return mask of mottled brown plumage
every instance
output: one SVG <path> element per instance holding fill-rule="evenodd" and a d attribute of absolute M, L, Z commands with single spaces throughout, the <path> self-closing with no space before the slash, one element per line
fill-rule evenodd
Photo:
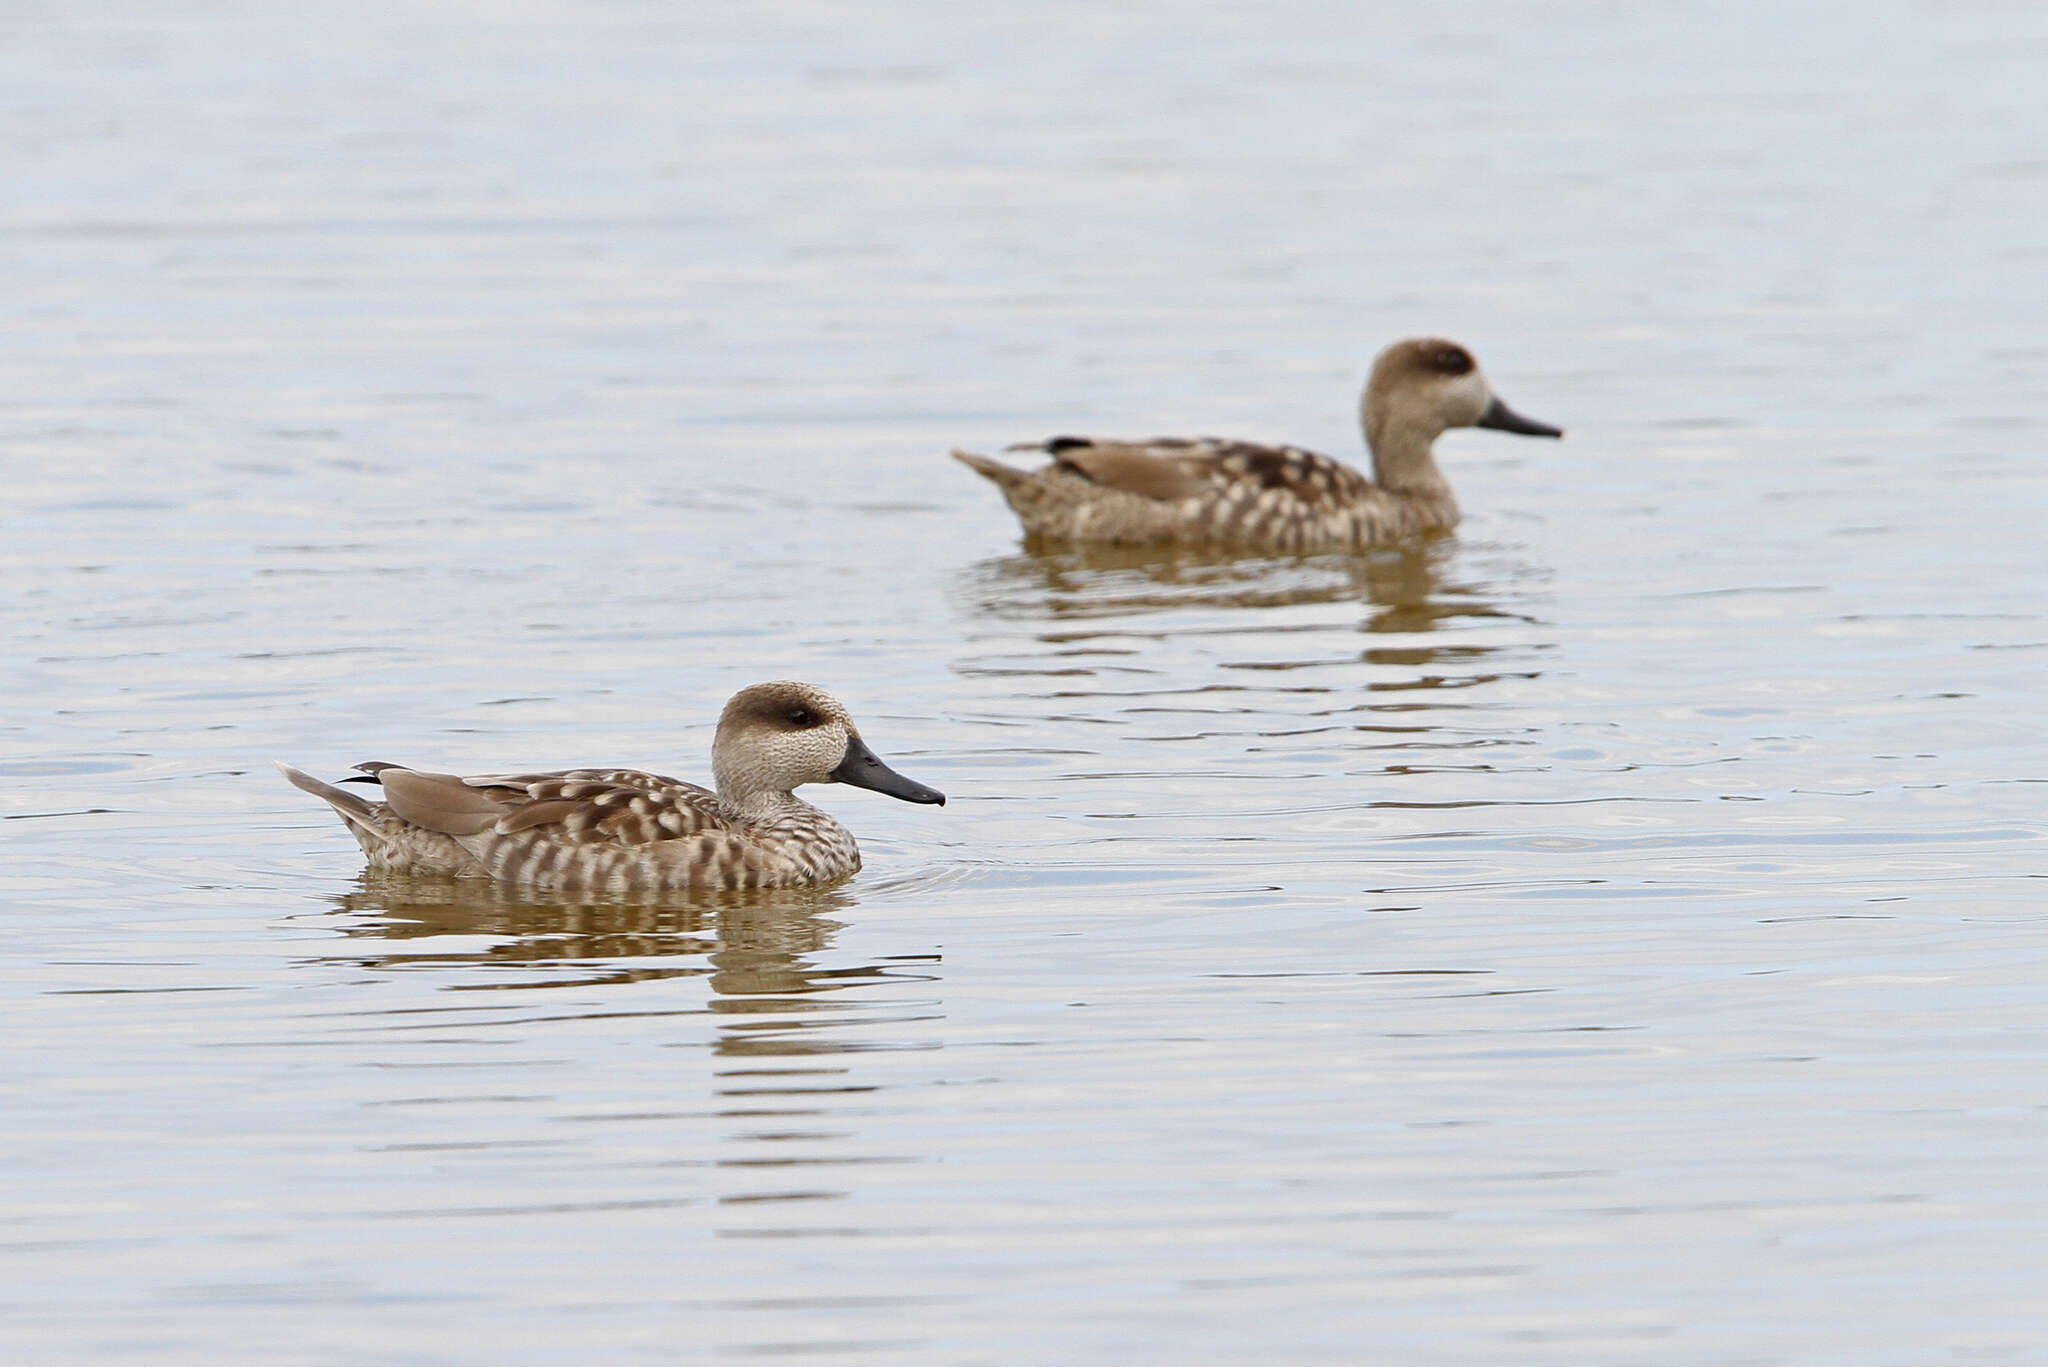
<path fill-rule="evenodd" d="M 1493 396 L 1469 350 L 1441 338 L 1398 341 L 1378 356 L 1361 402 L 1361 420 L 1376 472 L 1373 480 L 1341 461 L 1301 448 L 1210 438 L 1163 438 L 1123 441 L 1064 436 L 1008 449 L 1044 451 L 1052 463 L 1029 473 L 976 454 L 955 450 L 954 456 L 998 485 L 1030 536 L 1065 542 L 1113 545 L 1180 545 L 1286 553 L 1365 549 L 1452 527 L 1459 517 L 1456 501 L 1435 462 L 1432 442 L 1449 426 L 1488 426 L 1530 435 L 1561 436 L 1560 430 L 1522 418 Z"/>
<path fill-rule="evenodd" d="M 384 790 L 385 801 L 373 802 L 280 763 L 290 782 L 330 803 L 361 844 L 372 867 L 408 873 L 475 877 L 568 892 L 791 887 L 837 879 L 860 869 L 860 854 L 852 835 L 827 813 L 793 796 L 801 783 L 844 781 L 914 802 L 943 803 L 943 796 L 891 771 L 869 751 L 841 703 L 808 683 L 780 682 L 755 685 L 734 696 L 723 712 L 712 751 L 717 791 L 652 773 L 620 768 L 461 777 L 372 762 L 358 768 Z"/>

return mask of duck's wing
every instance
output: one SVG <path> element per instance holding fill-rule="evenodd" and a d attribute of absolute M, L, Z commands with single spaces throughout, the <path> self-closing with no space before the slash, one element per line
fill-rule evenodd
<path fill-rule="evenodd" d="M 532 831 L 568 844 L 644 845 L 729 829 L 714 793 L 696 785 L 642 771 L 618 769 L 584 769 L 530 774 L 467 776 L 425 773 L 394 766 L 364 765 L 383 786 L 391 811 L 410 823 L 457 837 Z"/>
<path fill-rule="evenodd" d="M 1177 502 L 1201 493 L 1208 483 L 1204 444 L 1198 440 L 1162 439 L 1135 442 L 1066 436 L 1053 438 L 1030 448 L 1045 451 L 1056 464 L 1099 485 L 1166 502 Z"/>
<path fill-rule="evenodd" d="M 1219 481 L 1232 486 L 1253 486 L 1262 491 L 1279 491 L 1315 509 L 1326 509 L 1370 496 L 1378 487 L 1351 465 L 1310 449 L 1287 445 L 1268 445 L 1236 441 L 1213 442 L 1208 457 Z"/>
<path fill-rule="evenodd" d="M 1307 504 L 1318 505 L 1354 497 L 1370 483 L 1345 463 L 1303 448 L 1208 437 L 1124 441 L 1074 437 L 1057 437 L 1028 448 L 1045 451 L 1059 465 L 1103 486 L 1166 502 L 1230 492 L 1235 489 L 1282 490 Z"/>

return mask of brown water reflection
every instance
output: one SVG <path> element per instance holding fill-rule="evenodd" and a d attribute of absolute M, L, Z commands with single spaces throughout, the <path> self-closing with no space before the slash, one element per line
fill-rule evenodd
<path fill-rule="evenodd" d="M 1478 635 L 1489 625 L 1541 626 L 1538 618 L 1502 603 L 1509 593 L 1477 577 L 1447 541 L 1354 557 L 1245 558 L 1173 548 L 1032 549 L 974 565 L 965 582 L 972 615 L 1001 622 L 1042 623 L 1052 627 L 1029 636 L 1034 647 L 1053 647 L 1054 658 L 1032 668 L 1008 653 L 994 659 L 980 653 L 960 666 L 971 674 L 1099 675 L 1136 672 L 1131 650 L 1116 641 L 1150 643 L 1240 637 L 1262 642 L 1258 658 L 1211 661 L 1232 672 L 1302 674 L 1336 666 L 1347 671 L 1361 663 L 1375 668 L 1362 687 L 1369 692 L 1465 688 L 1510 678 L 1537 679 L 1540 670 L 1483 668 L 1508 642 Z M 1357 602 L 1360 616 L 1287 615 L 1287 609 Z M 1546 649 L 1519 629 L 1511 639 L 1516 652 Z M 1353 632 L 1375 637 L 1377 643 L 1357 649 Z M 1463 633 L 1455 643 L 1433 638 L 1446 631 Z M 1177 686 L 1189 678 L 1186 667 L 1174 669 Z M 1270 648 L 1280 642 L 1292 648 L 1278 656 Z M 1114 619 L 1152 618 L 1140 626 Z"/>
<path fill-rule="evenodd" d="M 1275 558 L 1235 556 L 1177 548 L 1087 548 L 1032 550 L 979 562 L 968 573 L 966 591 L 976 609 L 998 619 L 1079 619 L 1194 609 L 1266 609 L 1357 600 L 1367 609 L 1359 627 L 1375 633 L 1424 633 L 1469 620 L 1502 619 L 1529 623 L 1534 618 L 1501 607 L 1491 586 L 1470 577 L 1469 557 L 1462 565 L 1453 544 L 1439 540 L 1415 547 L 1353 555 Z"/>
<path fill-rule="evenodd" d="M 881 963 L 824 963 L 845 923 L 826 914 L 851 909 L 856 900 L 838 887 L 712 894 L 690 900 L 569 902 L 537 899 L 519 890 L 477 880 L 421 878 L 379 872 L 362 874 L 358 890 L 333 900 L 356 921 L 343 927 L 354 951 L 345 961 L 363 968 L 399 972 L 433 970 L 449 990 L 492 991 L 591 987 L 699 978 L 711 994 L 680 1013 L 727 1016 L 711 1046 L 714 1056 L 737 1058 L 833 1055 L 910 1047 L 900 1040 L 843 1040 L 826 1033 L 847 1026 L 881 1026 L 937 1019 L 928 997 L 827 996 L 854 989 L 917 986 L 932 981 L 937 954 L 905 954 Z M 363 953 L 376 940 L 419 946 Z M 448 977 L 467 966 L 489 971 L 482 977 Z M 677 1014 L 658 1006 L 644 1014 Z"/>
<path fill-rule="evenodd" d="M 981 561 L 969 570 L 968 591 L 976 607 L 996 617 L 1085 618 L 1195 608 L 1267 608 L 1357 600 L 1370 606 L 1369 629 L 1395 631 L 1431 630 L 1438 621 L 1456 617 L 1496 615 L 1474 584 L 1446 582 L 1446 571 L 1455 561 L 1453 544 L 1436 540 L 1421 546 L 1360 556 L 1248 557 L 1184 548 L 1025 548 L 1016 554 Z"/>
<path fill-rule="evenodd" d="M 386 940 L 416 946 L 350 956 L 362 967 L 393 970 L 467 965 L 555 969 L 557 975 L 540 980 L 524 973 L 501 981 L 464 982 L 471 989 L 628 983 L 679 977 L 705 977 L 716 994 L 732 997 L 786 996 L 829 990 L 872 978 L 882 970 L 820 968 L 810 958 L 829 949 L 842 924 L 826 915 L 855 905 L 852 898 L 836 888 L 781 890 L 770 893 L 723 893 L 682 900 L 557 901 L 482 880 L 443 879 L 365 872 L 357 890 L 334 900 L 339 909 L 361 919 L 343 928 L 353 944 Z"/>

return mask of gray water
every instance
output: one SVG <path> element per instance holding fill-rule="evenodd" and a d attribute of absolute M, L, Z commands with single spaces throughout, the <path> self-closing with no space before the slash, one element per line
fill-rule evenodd
<path fill-rule="evenodd" d="M 821 1363 L 1887 1364 L 2048 1361 L 2048 961 L 2042 835 L 2048 485 L 2048 16 L 2000 4 L 934 5 L 207 5 L 116 1 L 0 15 L 0 466 L 4 487 L 0 1344 L 19 1362 L 430 1363 L 763 1359 Z M 623 762 L 703 778 L 716 709 L 737 686 L 783 676 L 828 686 L 892 764 L 952 796 L 944 810 L 813 789 L 862 839 L 866 872 L 808 895 L 566 906 L 446 882 L 362 879 L 355 845 L 269 761 L 335 774 L 365 758 L 463 770 Z M 1562 444 L 1454 432 L 1440 451 L 1469 515 L 1455 539 L 1359 560 L 1027 554 L 995 492 L 942 454 L 1060 432 L 1218 432 L 1357 453 L 1353 395 L 1374 350 L 1415 331 L 1471 344 L 1510 403 L 1570 430 Z"/>

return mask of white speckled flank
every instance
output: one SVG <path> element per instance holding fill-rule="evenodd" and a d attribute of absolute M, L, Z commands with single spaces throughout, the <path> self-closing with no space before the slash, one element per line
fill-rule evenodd
<path fill-rule="evenodd" d="M 459 777 L 375 762 L 357 766 L 384 790 L 385 801 L 373 802 L 285 765 L 278 766 L 294 784 L 330 803 L 362 846 L 371 867 L 405 873 L 473 877 L 566 892 L 628 892 L 792 887 L 829 881 L 857 872 L 862 863 L 854 837 L 829 814 L 795 797 L 792 789 L 805 783 L 842 781 L 915 802 L 944 803 L 943 795 L 892 772 L 869 751 L 842 704 L 819 688 L 793 681 L 758 684 L 738 693 L 725 707 L 714 743 L 716 790 L 637 770 L 589 768 L 545 773 Z"/>
<path fill-rule="evenodd" d="M 1053 463 L 1029 473 L 963 450 L 953 455 L 998 485 L 1030 536 L 1063 542 L 1130 546 L 1175 544 L 1291 554 L 1368 548 L 1454 527 L 1460 511 L 1434 459 L 1433 440 L 1450 426 L 1488 426 L 1530 435 L 1561 436 L 1561 430 L 1520 417 L 1495 398 L 1468 350 L 1444 339 L 1422 338 L 1396 342 L 1378 356 L 1361 402 L 1361 420 L 1376 472 L 1373 480 L 1335 459 L 1305 449 L 1212 438 L 1164 438 L 1124 441 L 1065 436 L 1009 448 L 1047 452 Z"/>

